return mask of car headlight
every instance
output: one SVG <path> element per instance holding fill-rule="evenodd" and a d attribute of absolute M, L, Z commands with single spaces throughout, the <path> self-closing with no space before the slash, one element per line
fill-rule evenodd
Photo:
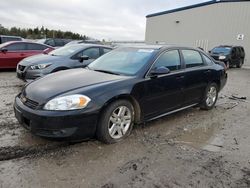
<path fill-rule="evenodd" d="M 47 63 L 45 64 L 32 65 L 30 68 L 33 70 L 38 69 L 43 69 L 48 67 L 52 64 L 50 63 Z"/>
<path fill-rule="evenodd" d="M 219 60 L 223 60 L 226 59 L 226 56 L 219 56 Z"/>
<path fill-rule="evenodd" d="M 55 98 L 46 103 L 43 109 L 48 110 L 55 110 L 60 111 L 71 110 L 82 109 L 86 107 L 91 100 L 90 98 L 84 95 L 76 94 L 74 95 L 72 95 L 60 97 Z"/>

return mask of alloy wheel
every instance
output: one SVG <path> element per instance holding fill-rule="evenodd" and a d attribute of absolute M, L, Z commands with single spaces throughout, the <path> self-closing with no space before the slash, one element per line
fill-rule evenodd
<path fill-rule="evenodd" d="M 208 89 L 206 101 L 207 106 L 211 107 L 212 106 L 213 106 L 216 100 L 217 94 L 217 90 L 215 86 L 212 86 Z"/>
<path fill-rule="evenodd" d="M 132 119 L 132 117 L 131 112 L 129 108 L 125 106 L 120 106 L 114 110 L 111 115 L 109 119 L 109 123 L 108 130 L 110 136 L 114 139 L 119 139 L 123 137 L 128 131 L 131 125 Z"/>

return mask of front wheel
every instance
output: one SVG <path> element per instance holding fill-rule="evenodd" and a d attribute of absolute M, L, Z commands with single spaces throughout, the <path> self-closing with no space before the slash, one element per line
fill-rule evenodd
<path fill-rule="evenodd" d="M 214 106 L 217 100 L 218 96 L 218 87 L 216 83 L 212 83 L 208 85 L 205 91 L 205 96 L 204 94 L 203 100 L 201 105 L 201 109 L 208 110 L 212 109 Z"/>
<path fill-rule="evenodd" d="M 133 106 L 129 101 L 125 100 L 119 100 L 112 103 L 105 109 L 104 109 L 100 119 L 99 120 L 97 128 L 97 138 L 101 141 L 105 143 L 109 144 L 121 141 L 129 135 L 133 127 L 134 119 L 134 110 Z"/>

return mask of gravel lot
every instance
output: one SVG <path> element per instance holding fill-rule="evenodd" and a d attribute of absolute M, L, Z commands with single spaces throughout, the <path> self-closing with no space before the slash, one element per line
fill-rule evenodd
<path fill-rule="evenodd" d="M 21 89 L 24 83 L 15 77 L 15 72 L 0 72 L 0 187 L 101 187 L 105 188 L 126 187 L 240 187 L 250 187 L 250 84 L 250 69 L 232 69 L 228 70 L 229 78 L 227 84 L 221 93 L 215 109 L 208 111 L 202 111 L 197 108 L 189 109 L 136 127 L 129 138 L 118 144 L 106 145 L 94 140 L 86 142 L 71 144 L 63 142 L 54 142 L 33 136 L 19 125 L 13 115 L 13 99 Z M 246 97 L 246 99 L 238 99 L 231 96 Z"/>

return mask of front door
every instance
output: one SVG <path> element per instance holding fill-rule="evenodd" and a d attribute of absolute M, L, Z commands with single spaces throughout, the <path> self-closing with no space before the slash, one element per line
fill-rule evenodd
<path fill-rule="evenodd" d="M 15 44 L 11 44 L 5 47 L 8 50 L 5 52 L 1 52 L 0 57 L 0 59 L 1 67 L 6 68 L 16 68 L 17 65 L 20 60 L 21 60 L 28 56 L 27 55 L 26 44 L 24 43 L 13 43 Z"/>
<path fill-rule="evenodd" d="M 149 119 L 158 115 L 160 115 L 180 107 L 182 105 L 183 97 L 182 88 L 184 77 L 184 73 L 181 67 L 181 62 L 179 52 L 178 50 L 172 50 L 162 53 L 156 61 L 151 69 L 152 70 L 158 67 L 163 67 L 161 66 L 167 67 L 170 71 L 170 73 L 164 75 L 156 76 L 151 76 L 149 71 L 148 76 L 143 83 L 143 86 L 141 86 L 143 92 L 141 95 L 141 102 L 144 115 L 145 119 Z"/>

